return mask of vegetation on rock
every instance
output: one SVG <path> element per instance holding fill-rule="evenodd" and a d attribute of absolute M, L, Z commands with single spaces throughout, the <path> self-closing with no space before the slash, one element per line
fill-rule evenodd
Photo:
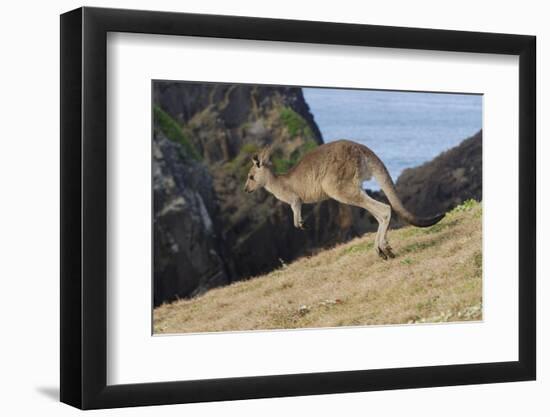
<path fill-rule="evenodd" d="M 153 106 L 154 118 L 154 126 L 157 126 L 167 138 L 181 145 L 182 155 L 185 158 L 190 158 L 198 161 L 202 159 L 200 155 L 183 131 L 181 125 L 157 105 Z"/>
<path fill-rule="evenodd" d="M 298 135 L 302 135 L 306 137 L 313 137 L 313 133 L 311 129 L 305 119 L 292 109 L 289 107 L 283 107 L 280 112 L 280 116 L 289 133 L 292 138 Z"/>

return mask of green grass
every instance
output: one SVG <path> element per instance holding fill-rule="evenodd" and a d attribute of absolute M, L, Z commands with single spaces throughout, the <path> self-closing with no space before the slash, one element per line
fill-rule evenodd
<path fill-rule="evenodd" d="M 294 137 L 301 134 L 307 137 L 312 137 L 313 135 L 311 130 L 308 124 L 303 117 L 289 107 L 284 107 L 280 113 L 280 117 L 283 123 L 286 127 L 290 135 L 290 136 Z"/>
<path fill-rule="evenodd" d="M 476 207 L 478 203 L 476 200 L 472 199 L 468 199 L 461 204 L 455 207 L 450 213 L 456 213 L 469 211 Z"/>
<path fill-rule="evenodd" d="M 359 253 L 367 251 L 373 248 L 374 247 L 374 243 L 373 241 L 369 241 L 367 242 L 362 242 L 356 245 L 351 246 L 345 249 L 342 253 L 342 255 L 345 255 L 355 253 Z"/>
<path fill-rule="evenodd" d="M 167 113 L 156 104 L 153 109 L 155 125 L 158 125 L 160 129 L 168 139 L 181 145 L 184 158 L 188 158 L 199 161 L 202 158 L 196 149 L 184 133 L 180 125 Z"/>
<path fill-rule="evenodd" d="M 402 249 L 402 253 L 407 253 L 424 251 L 424 250 L 435 246 L 439 243 L 440 239 L 431 239 L 433 240 L 416 242 L 410 244 L 406 246 Z"/>

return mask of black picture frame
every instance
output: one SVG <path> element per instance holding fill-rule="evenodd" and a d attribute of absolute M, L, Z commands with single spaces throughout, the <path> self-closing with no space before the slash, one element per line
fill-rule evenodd
<path fill-rule="evenodd" d="M 61 305 L 60 313 L 61 327 L 61 401 L 83 409 L 103 408 L 352 392 L 532 380 L 536 378 L 536 125 L 536 38 L 532 36 L 287 20 L 84 7 L 61 15 Z M 519 361 L 404 368 L 264 376 L 120 385 L 106 384 L 107 367 L 107 267 L 107 182 L 106 41 L 108 32 L 121 32 L 294 42 L 517 55 L 519 59 L 519 304 Z"/>

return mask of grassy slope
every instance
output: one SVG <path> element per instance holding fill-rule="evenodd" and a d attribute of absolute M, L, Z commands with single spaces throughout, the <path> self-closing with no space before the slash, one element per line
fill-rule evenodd
<path fill-rule="evenodd" d="M 170 333 L 338 326 L 474 320 L 481 320 L 482 284 L 482 272 L 481 207 L 479 203 L 468 202 L 449 213 L 439 224 L 427 229 L 409 227 L 389 232 L 389 240 L 398 256 L 394 260 L 382 261 L 373 250 L 374 234 L 369 234 L 310 257 L 300 259 L 269 274 L 213 290 L 199 297 L 160 306 L 154 310 L 154 333 Z"/>

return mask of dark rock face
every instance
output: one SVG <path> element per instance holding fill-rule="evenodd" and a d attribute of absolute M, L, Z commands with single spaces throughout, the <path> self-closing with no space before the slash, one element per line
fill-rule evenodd
<path fill-rule="evenodd" d="M 154 231 L 154 302 L 156 306 L 164 301 L 172 300 L 178 296 L 193 295 L 203 292 L 210 288 L 228 283 L 228 279 L 220 252 L 216 230 L 217 226 L 214 219 L 217 209 L 211 177 L 203 165 L 189 160 L 182 160 L 179 145 L 169 140 L 161 133 L 156 133 L 153 142 L 153 181 L 154 203 L 153 213 Z"/>
<path fill-rule="evenodd" d="M 397 180 L 396 186 L 398 193 L 406 207 L 412 212 L 420 216 L 429 216 L 447 211 L 469 199 L 482 200 L 482 130 L 473 136 L 465 140 L 459 145 L 441 154 L 431 161 L 415 168 L 406 169 Z"/>

